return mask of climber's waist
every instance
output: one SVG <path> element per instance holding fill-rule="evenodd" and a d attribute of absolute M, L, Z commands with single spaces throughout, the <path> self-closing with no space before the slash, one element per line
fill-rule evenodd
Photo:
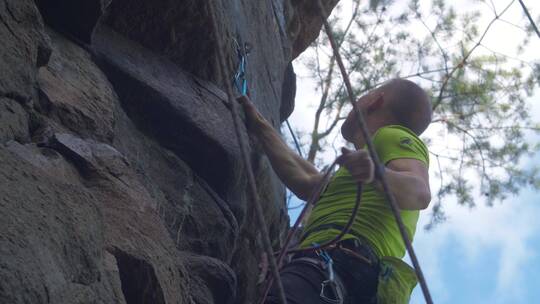
<path fill-rule="evenodd" d="M 351 231 L 346 234 L 351 236 L 351 237 L 343 239 L 336 244 L 330 247 L 333 248 L 341 249 L 349 255 L 357 256 L 358 258 L 363 259 L 370 263 L 377 263 L 378 259 L 378 255 L 376 253 L 368 240 L 364 237 Z M 330 229 L 339 230 L 343 229 L 340 225 L 334 224 L 324 224 L 313 228 L 305 232 L 301 239 L 301 242 L 305 240 L 310 234 Z"/>

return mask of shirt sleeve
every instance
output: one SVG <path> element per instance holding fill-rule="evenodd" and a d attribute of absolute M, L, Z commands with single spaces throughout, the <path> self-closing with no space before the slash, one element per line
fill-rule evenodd
<path fill-rule="evenodd" d="M 403 158 L 416 159 L 424 163 L 429 167 L 429 153 L 426 146 L 418 136 L 408 129 L 400 126 L 385 126 L 387 127 L 380 128 L 375 135 L 373 141 L 378 155 L 381 161 L 385 165 L 392 160 Z"/>

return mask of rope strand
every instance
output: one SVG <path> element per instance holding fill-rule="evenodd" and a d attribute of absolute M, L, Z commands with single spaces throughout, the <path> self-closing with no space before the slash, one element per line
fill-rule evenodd
<path fill-rule="evenodd" d="M 357 190 L 355 202 L 351 215 L 347 223 L 343 228 L 338 235 L 336 235 L 333 239 L 322 244 L 306 248 L 302 248 L 289 250 L 286 251 L 287 254 L 296 253 L 301 253 L 313 251 L 323 250 L 336 244 L 349 232 L 358 214 L 359 209 L 361 201 L 362 193 L 362 185 L 358 185 Z"/>
<path fill-rule="evenodd" d="M 304 208 L 292 229 L 289 233 L 282 249 L 279 254 L 277 264 L 273 251 L 261 203 L 259 198 L 252 166 L 249 160 L 247 144 L 240 129 L 241 122 L 233 95 L 231 84 L 226 81 L 229 68 L 225 59 L 221 37 L 218 33 L 217 17 L 213 5 L 208 4 L 207 9 L 212 22 L 214 38 L 217 44 L 218 63 L 217 67 L 218 75 L 226 86 L 227 97 L 230 103 L 235 131 L 240 148 L 241 157 L 247 172 L 249 190 L 254 202 L 257 219 L 261 225 L 263 246 L 268 256 L 272 275 L 268 282 L 263 299 L 264 300 L 274 278 L 277 287 L 281 303 L 286 304 L 287 302 L 280 276 L 278 267 L 282 262 L 286 253 L 314 250 L 327 247 L 336 243 L 347 233 L 354 222 L 360 205 L 362 188 L 359 184 L 357 193 L 355 207 L 347 224 L 341 232 L 332 240 L 320 246 L 303 249 L 287 250 L 291 240 L 307 211 L 309 206 L 314 205 L 327 183 L 331 172 L 336 163 L 335 161 L 327 172 L 318 188 Z M 390 191 L 388 183 L 384 174 L 384 168 L 380 163 L 378 156 L 372 143 L 362 114 L 355 101 L 351 83 L 340 55 L 330 26 L 326 19 L 326 12 L 320 0 L 317 0 L 318 9 L 323 20 L 323 24 L 342 75 L 353 110 L 358 120 L 361 132 L 366 141 L 369 153 L 375 164 L 375 175 L 382 185 L 385 197 L 389 204 L 410 257 L 427 303 L 432 304 L 431 296 L 417 258 L 401 217 L 399 207 Z"/>
<path fill-rule="evenodd" d="M 529 12 L 529 11 L 525 5 L 522 0 L 519 0 L 519 2 L 531 25 L 534 30 L 539 38 L 540 38 L 540 32 L 534 21 Z"/>
<path fill-rule="evenodd" d="M 292 137 L 296 148 L 300 156 L 303 158 L 303 154 L 301 149 L 300 146 L 299 141 L 298 141 L 296 136 L 290 124 L 288 119 L 285 120 L 285 121 L 289 131 Z"/>
<path fill-rule="evenodd" d="M 318 9 L 321 16 L 326 33 L 332 48 L 346 87 L 350 103 L 352 104 L 353 110 L 357 118 L 362 135 L 366 142 L 369 153 L 375 164 L 375 175 L 382 185 L 385 197 L 389 204 L 410 257 L 423 293 L 426 303 L 431 304 L 433 303 L 427 284 L 411 242 L 400 214 L 400 209 L 394 197 L 391 193 L 384 171 L 384 166 L 381 164 L 373 143 L 371 139 L 362 113 L 355 102 L 354 94 L 351 83 L 344 65 L 330 25 L 326 19 L 326 11 L 322 4 L 321 0 L 317 0 Z"/>
<path fill-rule="evenodd" d="M 235 131 L 240 148 L 241 156 L 248 178 L 248 188 L 254 203 L 256 216 L 262 231 L 262 242 L 269 261 L 271 272 L 276 282 L 281 304 L 287 304 L 287 300 L 285 294 L 274 255 L 262 207 L 256 186 L 255 179 L 252 167 L 248 157 L 247 143 L 240 129 L 241 121 L 231 85 L 227 77 L 231 69 L 227 64 L 223 49 L 223 45 L 222 39 L 218 32 L 217 18 L 215 8 L 212 3 L 208 1 L 207 8 L 212 24 L 212 32 L 217 45 L 218 65 L 217 64 L 218 75 L 221 79 L 221 83 L 225 84 L 226 88 L 227 97 L 231 107 L 233 121 Z"/>
<path fill-rule="evenodd" d="M 286 254 L 294 235 L 299 228 L 303 218 L 304 218 L 308 211 L 310 206 L 315 205 L 316 201 L 317 201 L 328 182 L 332 172 L 337 163 L 338 162 L 334 161 L 324 174 L 322 180 L 312 194 L 310 198 L 305 205 L 292 228 L 290 229 L 286 239 L 278 255 L 277 262 L 278 266 L 281 267 L 284 258 Z M 267 283 L 261 300 L 258 304 L 263 304 L 267 296 L 273 281 L 271 277 Z"/>

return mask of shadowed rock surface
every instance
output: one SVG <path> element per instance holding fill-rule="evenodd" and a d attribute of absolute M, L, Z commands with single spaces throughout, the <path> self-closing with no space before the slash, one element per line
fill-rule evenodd
<path fill-rule="evenodd" d="M 291 62 L 318 34 L 321 23 L 310 1 L 267 0 L 263 1 L 88 0 L 83 2 L 62 0 L 0 0 L 0 71 L 0 262 L 0 303 L 253 303 L 262 289 L 257 283 L 262 252 L 259 225 L 255 220 L 253 206 L 246 190 L 246 177 L 240 158 L 228 103 L 215 75 L 216 55 L 205 7 L 209 2 L 218 7 L 221 34 L 227 42 L 226 54 L 235 64 L 237 59 L 233 40 L 254 46 L 249 58 L 248 76 L 251 96 L 263 115 L 277 128 L 293 112 L 296 80 Z M 288 226 L 284 190 L 256 143 L 252 141 L 250 153 L 272 240 L 277 250 Z M 324 2 L 330 10 L 338 1 L 329 0 Z"/>

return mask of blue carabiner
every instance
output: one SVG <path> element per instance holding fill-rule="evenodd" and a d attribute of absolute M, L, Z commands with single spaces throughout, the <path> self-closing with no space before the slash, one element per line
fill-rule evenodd
<path fill-rule="evenodd" d="M 325 262 L 327 267 L 328 279 L 323 281 L 321 285 L 320 297 L 323 302 L 329 304 L 343 304 L 344 299 L 341 291 L 336 280 L 335 274 L 333 266 L 333 260 L 329 254 L 326 251 L 322 250 L 319 255 Z"/>
<path fill-rule="evenodd" d="M 235 43 L 237 47 L 238 59 L 238 65 L 236 73 L 235 73 L 233 82 L 239 93 L 245 96 L 248 92 L 248 84 L 246 76 L 247 60 L 247 56 L 249 52 L 247 43 L 242 48 L 235 39 Z"/>
<path fill-rule="evenodd" d="M 323 250 L 316 250 L 315 252 L 323 261 L 326 265 L 326 269 L 328 274 L 328 279 L 321 282 L 320 298 L 324 303 L 331 304 L 343 304 L 344 300 L 343 292 L 338 285 L 335 274 L 333 266 L 334 261 L 327 251 Z M 313 243 L 314 246 L 318 246 L 319 244 Z"/>

